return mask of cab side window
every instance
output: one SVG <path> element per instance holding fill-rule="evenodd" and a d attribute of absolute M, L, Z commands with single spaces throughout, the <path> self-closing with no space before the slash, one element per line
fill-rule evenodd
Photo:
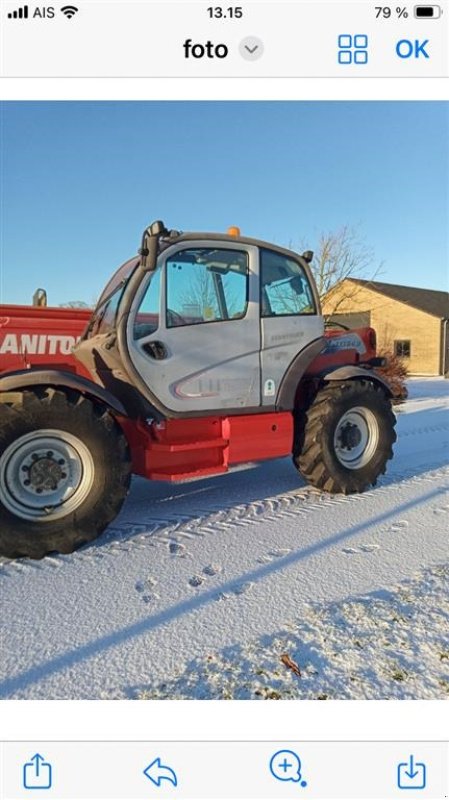
<path fill-rule="evenodd" d="M 152 275 L 142 300 L 134 322 L 134 339 L 140 339 L 150 335 L 158 329 L 159 323 L 160 290 L 161 284 L 161 269 L 159 266 Z"/>
<path fill-rule="evenodd" d="M 261 317 L 272 317 L 292 315 L 316 314 L 316 310 L 312 290 L 307 277 L 300 263 L 274 251 L 261 249 Z"/>
<path fill-rule="evenodd" d="M 167 298 L 166 319 L 167 327 L 174 327 L 244 318 L 248 303 L 248 256 L 247 252 L 230 249 L 206 248 L 197 248 L 179 251 L 166 261 Z"/>

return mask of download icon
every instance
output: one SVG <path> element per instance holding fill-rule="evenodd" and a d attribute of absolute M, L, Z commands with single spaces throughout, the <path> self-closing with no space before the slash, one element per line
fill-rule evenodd
<path fill-rule="evenodd" d="M 411 755 L 408 762 L 399 763 L 398 768 L 398 789 L 410 789 L 421 790 L 425 788 L 426 784 L 426 765 L 421 762 L 415 762 L 414 756 Z"/>

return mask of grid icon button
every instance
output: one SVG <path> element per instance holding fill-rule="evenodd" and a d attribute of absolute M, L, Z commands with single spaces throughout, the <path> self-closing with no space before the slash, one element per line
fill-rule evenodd
<path fill-rule="evenodd" d="M 368 36 L 364 34 L 359 34 L 355 35 L 349 34 L 342 34 L 338 36 L 338 63 L 344 65 L 352 64 L 359 65 L 366 65 L 368 62 Z"/>

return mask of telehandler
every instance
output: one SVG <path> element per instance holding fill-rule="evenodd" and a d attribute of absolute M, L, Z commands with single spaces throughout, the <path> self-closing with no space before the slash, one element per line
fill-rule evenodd
<path fill-rule="evenodd" d="M 225 233 L 179 233 L 156 221 L 144 231 L 139 254 L 121 266 L 107 285 L 74 352 L 77 369 L 27 368 L 8 372 L 0 377 L 0 555 L 39 558 L 53 551 L 67 553 L 98 536 L 117 515 L 127 495 L 132 473 L 154 480 L 177 481 L 227 472 L 232 465 L 292 455 L 295 467 L 308 482 L 322 491 L 347 494 L 365 491 L 385 472 L 395 438 L 390 388 L 374 370 L 384 362 L 375 355 L 375 333 L 371 327 L 325 337 L 324 322 L 310 266 L 313 255 L 309 250 L 302 255 L 259 240 L 243 237 L 236 227 Z"/>

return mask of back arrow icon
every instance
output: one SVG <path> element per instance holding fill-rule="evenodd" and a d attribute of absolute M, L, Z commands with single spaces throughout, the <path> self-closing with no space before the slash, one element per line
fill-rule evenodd
<path fill-rule="evenodd" d="M 177 777 L 175 772 L 169 767 L 161 764 L 161 760 L 158 756 L 150 765 L 145 768 L 144 775 L 155 785 L 159 788 L 163 780 L 169 781 L 175 788 L 177 785 Z"/>

